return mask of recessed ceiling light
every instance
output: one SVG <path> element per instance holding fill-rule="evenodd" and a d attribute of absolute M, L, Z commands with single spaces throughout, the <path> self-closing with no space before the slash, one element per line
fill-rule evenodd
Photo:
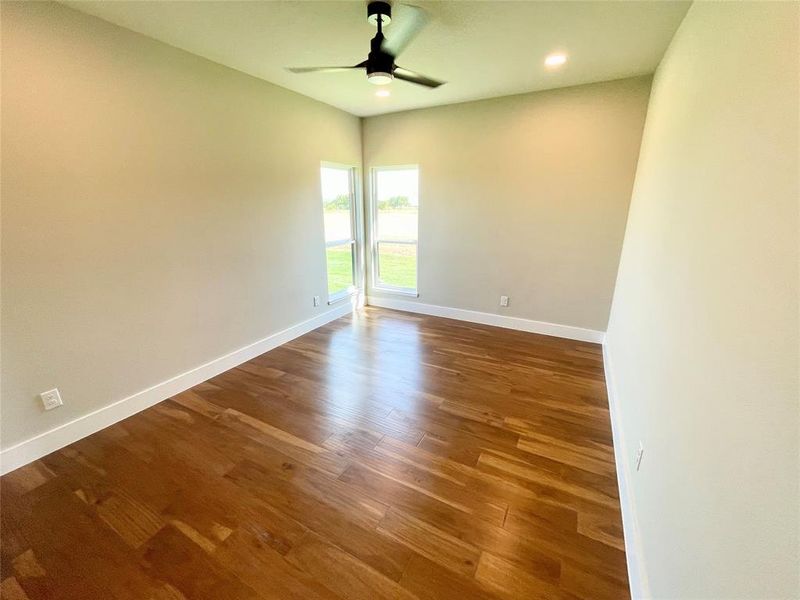
<path fill-rule="evenodd" d="M 375 95 L 378 97 L 389 97 L 390 95 L 390 91 L 386 89 L 381 89 L 377 91 L 376 91 Z"/>
<path fill-rule="evenodd" d="M 561 66 L 566 63 L 567 59 L 566 55 L 562 53 L 554 53 L 549 55 L 545 58 L 544 65 L 550 68 L 553 68 Z"/>

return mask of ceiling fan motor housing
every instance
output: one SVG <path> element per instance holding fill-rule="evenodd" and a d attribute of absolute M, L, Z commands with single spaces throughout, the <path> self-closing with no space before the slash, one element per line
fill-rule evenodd
<path fill-rule="evenodd" d="M 368 3 L 367 8 L 368 17 L 367 18 L 368 22 L 373 25 L 377 26 L 379 16 L 382 17 L 381 22 L 383 26 L 388 25 L 391 21 L 391 5 L 387 2 L 380 0 L 376 0 Z"/>
<path fill-rule="evenodd" d="M 380 84 L 389 82 L 385 78 L 391 80 L 393 76 L 394 66 L 394 57 L 380 49 L 380 42 L 373 44 L 366 63 L 366 72 L 371 82 Z"/>

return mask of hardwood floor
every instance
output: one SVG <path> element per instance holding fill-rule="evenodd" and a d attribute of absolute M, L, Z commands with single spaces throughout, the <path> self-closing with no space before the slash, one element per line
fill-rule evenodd
<path fill-rule="evenodd" d="M 368 308 L 351 317 L 345 317 L 2 478 L 2 599 L 305 599 L 617 599 L 629 597 L 613 454 L 600 346 L 407 313 Z"/>

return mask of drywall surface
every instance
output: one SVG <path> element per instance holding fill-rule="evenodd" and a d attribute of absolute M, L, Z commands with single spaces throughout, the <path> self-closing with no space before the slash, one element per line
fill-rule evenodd
<path fill-rule="evenodd" d="M 418 302 L 604 331 L 607 323 L 641 138 L 651 80 L 643 77 L 366 118 L 364 122 L 364 169 L 383 166 L 417 164 L 420 170 L 419 265 Z M 510 295 L 510 306 L 500 309 L 499 295 Z M 371 297 L 382 293 L 370 288 Z"/>
<path fill-rule="evenodd" d="M 2 3 L 2 443 L 3 449 L 307 319 L 328 308 L 312 307 L 312 296 L 326 293 L 319 169 L 322 160 L 361 165 L 360 121 L 344 112 L 54 3 Z M 65 406 L 44 413 L 36 394 L 58 386 Z"/>
<path fill-rule="evenodd" d="M 799 467 L 798 310 L 799 91 L 798 3 L 696 2 L 686 17 L 655 76 L 606 342 L 624 439 L 631 454 L 644 442 L 643 467 L 628 480 L 634 499 L 651 597 L 665 599 L 800 598 L 798 540 L 800 501 L 798 490 Z"/>

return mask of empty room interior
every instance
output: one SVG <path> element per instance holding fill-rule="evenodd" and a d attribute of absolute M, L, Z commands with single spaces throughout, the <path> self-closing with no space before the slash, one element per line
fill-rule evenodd
<path fill-rule="evenodd" d="M 800 3 L 791 1 L 165 1 L 0 1 L 0 597 L 4 600 L 799 600 L 800 589 Z"/>

